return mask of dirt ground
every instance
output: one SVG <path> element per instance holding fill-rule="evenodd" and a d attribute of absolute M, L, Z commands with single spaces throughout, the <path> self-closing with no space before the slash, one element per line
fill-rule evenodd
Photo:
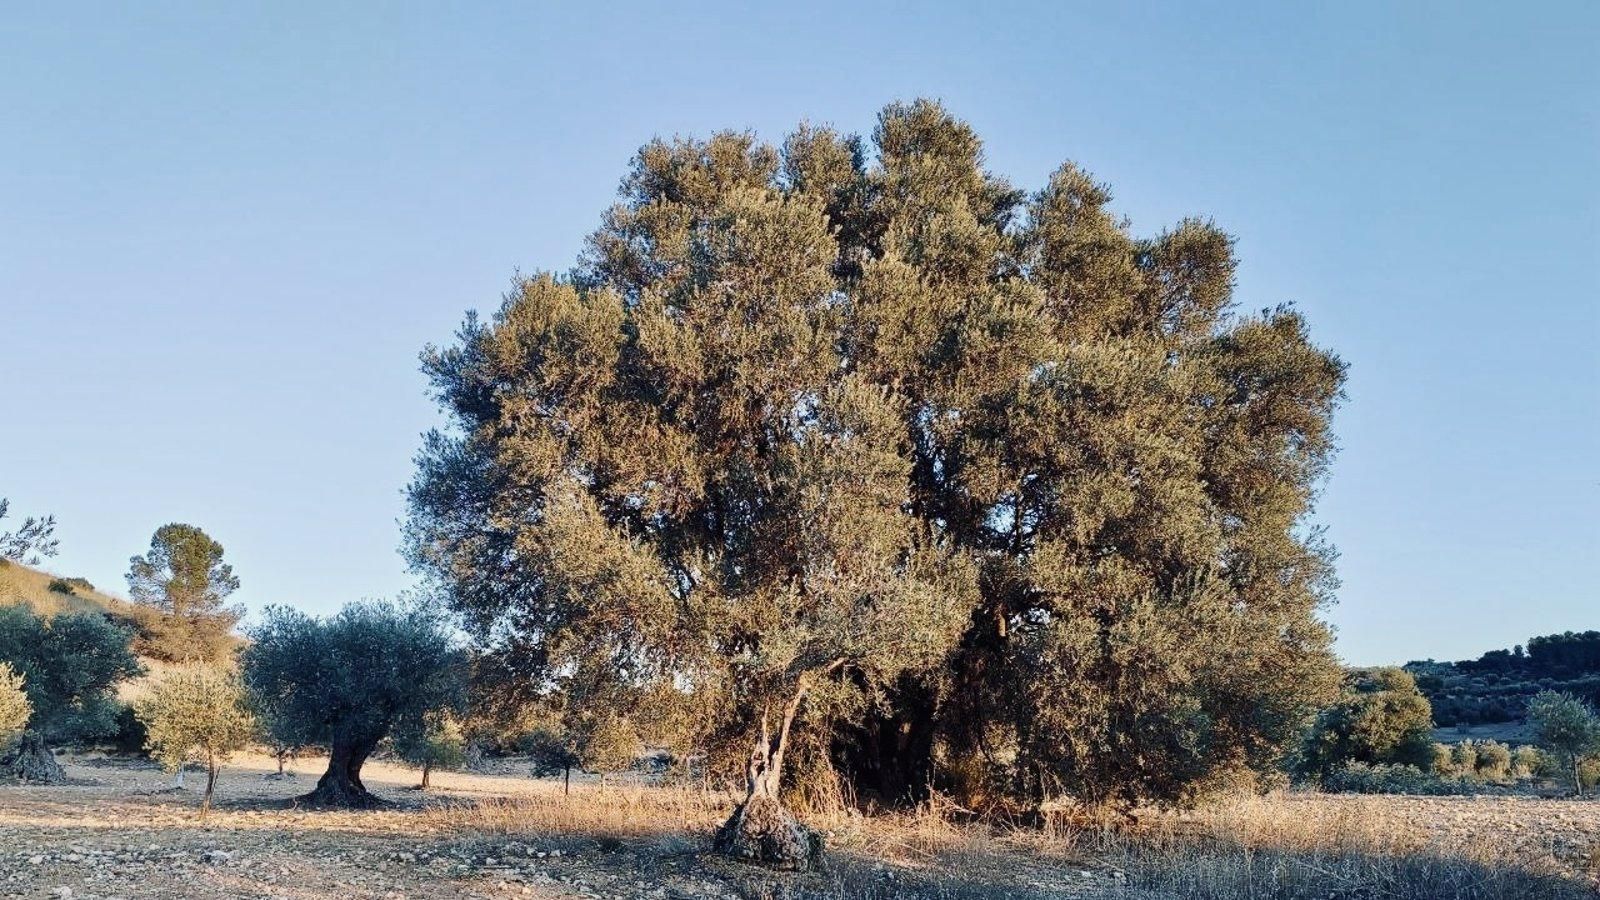
<path fill-rule="evenodd" d="M 189 775 L 187 790 L 173 791 L 171 777 L 147 762 L 91 754 L 64 758 L 70 783 L 59 786 L 0 785 L 0 896 L 104 900 L 142 898 L 341 898 L 627 898 L 631 900 L 904 896 L 1078 898 L 1138 896 L 1115 866 L 1072 852 L 1021 852 L 996 843 L 971 852 L 945 853 L 932 844 L 832 834 L 829 842 L 841 847 L 827 871 L 804 876 L 773 875 L 708 855 L 707 836 L 726 809 L 721 799 L 696 807 L 630 805 L 626 787 L 578 779 L 568 800 L 555 780 L 530 778 L 525 768 L 509 764 L 494 774 L 436 773 L 427 795 L 415 790 L 417 771 L 378 761 L 368 764 L 364 780 L 394 806 L 377 812 L 330 812 L 296 808 L 288 801 L 314 784 L 319 760 L 302 760 L 294 778 L 275 779 L 273 760 L 254 754 L 236 759 L 222 774 L 216 807 L 204 821 L 197 815 L 202 776 Z M 1516 846 L 1580 872 L 1600 851 L 1600 803 L 1506 798 L 1381 798 L 1290 795 L 1282 802 L 1305 805 L 1294 816 L 1381 810 L 1444 840 L 1510 836 Z M 564 827 L 563 811 L 589 798 L 603 798 L 614 820 Z M 524 803 L 542 804 L 537 819 L 522 819 Z"/>

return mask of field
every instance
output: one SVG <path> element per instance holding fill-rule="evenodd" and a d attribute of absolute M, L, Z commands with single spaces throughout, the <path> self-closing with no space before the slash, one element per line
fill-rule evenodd
<path fill-rule="evenodd" d="M 70 783 L 60 787 L 0 785 L 0 896 L 94 898 L 447 898 L 574 897 L 647 898 L 1110 898 L 1574 898 L 1591 896 L 1600 860 L 1600 802 L 1504 798 L 1355 797 L 1290 794 L 1230 801 L 1185 814 L 1148 812 L 1117 831 L 1005 829 L 953 824 L 930 814 L 865 819 L 845 814 L 821 819 L 831 849 L 825 870 L 794 877 L 719 860 L 706 852 L 709 832 L 729 809 L 730 797 L 699 790 L 576 779 L 569 798 L 555 780 L 532 779 L 517 762 L 501 763 L 495 773 L 439 773 L 426 796 L 413 788 L 417 772 L 380 761 L 368 765 L 367 783 L 394 805 L 385 811 L 359 813 L 306 811 L 286 802 L 314 782 L 317 760 L 302 761 L 294 778 L 276 779 L 273 760 L 259 754 L 242 757 L 223 773 L 217 809 L 200 819 L 197 790 L 172 791 L 170 777 L 146 762 L 92 754 L 65 758 Z"/>

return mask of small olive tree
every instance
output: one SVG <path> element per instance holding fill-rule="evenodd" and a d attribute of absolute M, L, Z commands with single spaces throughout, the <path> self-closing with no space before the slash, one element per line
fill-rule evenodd
<path fill-rule="evenodd" d="M 1584 790 L 1582 766 L 1587 757 L 1600 753 L 1600 718 L 1592 707 L 1570 694 L 1546 690 L 1538 694 L 1529 702 L 1528 717 L 1538 744 L 1563 762 L 1570 773 L 1575 792 L 1581 797 Z"/>
<path fill-rule="evenodd" d="M 13 742 L 21 736 L 32 714 L 32 708 L 25 691 L 23 676 L 7 663 L 0 663 L 0 752 L 9 750 Z"/>
<path fill-rule="evenodd" d="M 177 771 L 188 762 L 197 761 L 206 765 L 207 779 L 202 804 L 202 814 L 209 809 L 221 766 L 237 751 L 244 748 L 255 733 L 255 721 L 249 710 L 241 681 L 234 671 L 202 666 L 185 666 L 170 673 L 146 696 L 136 703 L 136 713 L 147 729 L 146 748 L 170 771 Z"/>
<path fill-rule="evenodd" d="M 462 707 L 467 663 L 442 615 L 421 605 L 402 606 L 385 602 L 358 602 L 327 618 L 319 619 L 286 607 L 269 607 L 262 624 L 251 632 L 252 643 L 243 655 L 243 680 L 272 740 L 287 746 L 328 745 L 329 765 L 313 791 L 300 799 L 316 806 L 368 808 L 383 805 L 361 782 L 361 769 L 376 748 L 397 727 L 403 728 L 441 710 L 457 711 Z"/>
<path fill-rule="evenodd" d="M 114 733 L 118 706 L 112 694 L 116 683 L 141 673 L 143 669 L 129 648 L 131 632 L 116 625 L 99 613 L 68 613 L 44 618 L 21 606 L 0 608 L 0 660 L 22 677 L 22 686 L 33 713 L 17 746 L 0 755 L 0 771 L 24 780 L 58 783 L 65 777 L 49 746 L 64 741 L 87 741 Z"/>
<path fill-rule="evenodd" d="M 436 769 L 448 770 L 460 768 L 466 760 L 466 740 L 460 721 L 447 713 L 437 713 L 407 723 L 396 729 L 394 740 L 395 750 L 400 759 L 421 769 L 420 789 L 427 790 L 431 785 L 431 772 Z"/>

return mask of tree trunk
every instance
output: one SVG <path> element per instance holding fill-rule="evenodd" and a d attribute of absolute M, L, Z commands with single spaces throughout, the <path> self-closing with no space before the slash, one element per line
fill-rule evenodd
<path fill-rule="evenodd" d="M 1583 798 L 1583 789 L 1579 759 L 1576 753 L 1571 753 L 1570 756 L 1572 775 L 1574 780 L 1575 793 L 1578 798 Z"/>
<path fill-rule="evenodd" d="M 571 767 L 569 766 L 564 769 L 564 796 L 570 796 L 570 783 Z"/>
<path fill-rule="evenodd" d="M 782 804 L 779 795 L 784 755 L 792 722 L 807 692 L 803 679 L 788 707 L 776 743 L 771 739 L 766 714 L 762 716 L 761 733 L 752 750 L 747 768 L 747 796 L 717 832 L 713 843 L 716 851 L 735 858 L 787 870 L 806 870 L 815 862 L 821 851 L 820 837 L 800 823 Z"/>
<path fill-rule="evenodd" d="M 422 768 L 421 784 L 420 786 L 422 790 L 428 790 L 430 786 L 431 765 L 425 763 Z"/>
<path fill-rule="evenodd" d="M 202 817 L 209 811 L 218 774 L 218 766 L 214 754 L 208 753 L 207 758 L 207 779 L 201 805 Z"/>
<path fill-rule="evenodd" d="M 23 781 L 50 784 L 60 784 L 66 779 L 64 771 L 38 732 L 29 731 L 24 733 L 15 746 L 0 759 L 0 773 Z"/>
<path fill-rule="evenodd" d="M 331 747 L 328 767 L 312 792 L 298 798 L 301 803 L 313 806 L 360 809 L 370 809 L 384 806 L 384 801 L 367 791 L 360 779 L 360 771 L 373 747 L 343 740 L 335 740 Z"/>

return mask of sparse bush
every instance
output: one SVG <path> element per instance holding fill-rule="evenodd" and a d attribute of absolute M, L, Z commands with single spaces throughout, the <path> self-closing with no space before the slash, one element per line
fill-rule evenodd
<path fill-rule="evenodd" d="M 1432 748 L 1433 758 L 1431 770 L 1434 774 L 1442 776 L 1452 775 L 1456 773 L 1452 747 L 1442 743 L 1434 743 Z"/>
<path fill-rule="evenodd" d="M 1337 768 L 1325 775 L 1321 782 L 1323 790 L 1334 793 L 1438 795 L 1472 794 L 1475 788 L 1469 780 L 1455 777 L 1441 777 L 1409 765 L 1369 764 L 1360 762 L 1351 762 Z"/>
<path fill-rule="evenodd" d="M 1545 765 L 1541 751 L 1536 747 L 1529 745 L 1520 745 L 1512 752 L 1511 763 L 1511 774 L 1517 778 L 1526 778 L 1539 774 Z"/>
<path fill-rule="evenodd" d="M 1476 772 L 1478 764 L 1478 747 L 1475 741 L 1468 740 L 1457 743 L 1451 748 L 1452 762 L 1452 774 L 1461 775 L 1469 775 Z"/>
<path fill-rule="evenodd" d="M 70 596 L 75 595 L 74 586 L 67 580 L 60 578 L 54 578 L 47 584 L 47 589 L 52 592 Z"/>
<path fill-rule="evenodd" d="M 1488 740 L 1478 745 L 1475 771 L 1478 777 L 1489 781 L 1500 782 L 1505 781 L 1511 773 L 1511 750 L 1505 745 L 1495 740 Z"/>
<path fill-rule="evenodd" d="M 178 771 L 186 762 L 195 761 L 206 765 L 207 780 L 202 802 L 202 813 L 209 809 L 220 767 L 237 751 L 243 748 L 255 732 L 255 723 L 247 707 L 243 687 L 235 672 L 202 666 L 187 666 L 168 673 L 135 707 L 148 732 L 147 745 L 152 755 L 169 771 Z"/>

